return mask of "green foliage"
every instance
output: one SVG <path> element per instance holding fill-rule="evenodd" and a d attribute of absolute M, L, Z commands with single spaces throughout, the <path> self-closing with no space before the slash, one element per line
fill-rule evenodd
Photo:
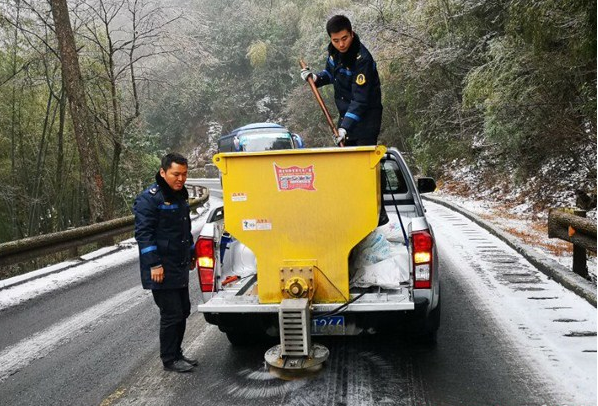
<path fill-rule="evenodd" d="M 247 54 L 247 58 L 249 59 L 250 63 L 253 68 L 260 68 L 265 66 L 267 61 L 268 47 L 268 43 L 259 40 L 254 42 L 249 46 Z"/>
<path fill-rule="evenodd" d="M 161 59 L 143 59 L 135 62 L 141 116 L 130 119 L 135 110 L 125 52 L 115 59 L 116 69 L 124 69 L 116 82 L 116 97 L 113 104 L 106 52 L 109 36 L 99 29 L 94 37 L 79 24 L 78 44 L 89 104 L 96 118 L 97 145 L 105 178 L 115 179 L 115 215 L 127 214 L 132 198 L 152 180 L 163 151 L 198 149 L 192 154 L 206 161 L 214 142 L 214 134 L 208 134 L 214 123 L 225 132 L 254 121 L 278 121 L 303 136 L 308 146 L 332 146 L 330 131 L 310 90 L 299 77 L 299 59 L 305 60 L 315 71 L 324 68 L 328 38 L 324 25 L 329 17 L 340 12 L 352 18 L 354 28 L 375 57 L 381 77 L 384 111 L 380 142 L 407 151 L 418 171 L 438 176 L 448 162 L 491 164 L 496 177 L 515 174 L 514 179 L 522 183 L 532 174 L 543 173 L 547 162 L 566 161 L 595 174 L 596 140 L 596 0 L 432 0 L 324 1 L 292 0 L 203 0 L 187 3 L 180 25 L 166 33 L 174 45 L 169 50 L 158 40 L 142 50 L 168 53 Z M 88 209 L 81 186 L 78 155 L 68 112 L 60 130 L 61 67 L 50 48 L 56 43 L 39 20 L 22 18 L 21 24 L 38 36 L 15 30 L 8 21 L 15 18 L 18 2 L 10 1 L 0 22 L 0 177 L 5 189 L 0 205 L 0 241 L 86 223 Z M 336 119 L 331 85 L 319 90 Z M 114 168 L 117 146 L 122 148 L 120 163 Z M 89 21 L 81 10 L 80 23 Z M 122 133 L 115 131 L 120 121 Z"/>
<path fill-rule="evenodd" d="M 146 117 L 149 133 L 160 133 L 160 146 L 163 150 L 169 147 L 176 147 L 184 143 L 186 139 L 191 136 L 194 126 L 210 116 L 212 109 L 210 101 L 217 97 L 218 84 L 213 82 L 203 73 L 196 71 L 175 72 L 176 81 L 170 81 L 169 86 L 159 89 L 159 97 L 152 101 L 146 111 Z"/>
<path fill-rule="evenodd" d="M 33 18 L 33 14 L 21 12 L 19 22 L 26 30 L 17 30 L 14 23 L 0 25 L 0 116 L 0 180 L 4 186 L 0 207 L 0 241 L 4 241 L 57 231 L 87 223 L 89 218 L 88 200 L 83 191 L 80 167 L 84 162 L 80 163 L 66 98 L 61 108 L 61 99 L 63 92 L 59 61 L 53 51 L 57 47 L 50 31 L 43 31 L 44 24 L 24 17 Z M 112 131 L 114 119 L 110 89 L 99 45 L 81 37 L 77 37 L 81 48 L 80 61 L 90 106 L 96 117 L 96 145 L 99 151 L 105 179 L 111 175 L 112 156 L 115 144 Z M 148 140 L 130 139 L 131 150 L 125 145 L 125 156 L 132 159 L 123 168 L 131 171 L 120 181 L 132 185 L 139 185 L 138 175 L 150 179 L 144 166 L 156 161 L 145 157 L 155 155 L 157 142 L 147 148 L 138 148 L 148 144 Z M 16 7 L 23 7 L 22 3 L 10 2 L 6 19 L 17 19 Z M 129 214 L 130 202 L 117 202 L 115 214 Z M 117 89 L 118 101 L 124 102 L 123 92 Z M 126 187 L 116 187 L 124 197 Z M 106 35 L 97 38 L 105 44 Z"/>
<path fill-rule="evenodd" d="M 531 173 L 536 173 L 547 160 L 560 157 L 575 156 L 575 152 L 595 144 L 596 97 L 595 86 L 595 36 L 588 31 L 588 25 L 584 23 L 587 10 L 580 6 L 579 2 L 522 2 L 514 1 L 508 11 L 508 22 L 505 34 L 490 41 L 486 54 L 487 62 L 471 70 L 466 76 L 464 106 L 477 109 L 484 118 L 483 134 L 492 143 L 494 152 L 504 157 L 504 161 L 517 167 L 518 176 L 522 179 Z M 586 74 L 593 69 L 592 77 Z M 588 43 L 594 51 L 589 52 Z"/>
<path fill-rule="evenodd" d="M 118 207 L 124 208 L 123 213 L 129 214 L 131 205 L 136 195 L 145 188 L 154 182 L 154 177 L 160 166 L 160 160 L 165 151 L 159 150 L 159 134 L 152 134 L 140 127 L 136 127 L 126 136 L 127 141 L 125 145 L 122 161 L 121 170 L 122 178 L 117 191 L 118 198 L 117 203 Z"/>

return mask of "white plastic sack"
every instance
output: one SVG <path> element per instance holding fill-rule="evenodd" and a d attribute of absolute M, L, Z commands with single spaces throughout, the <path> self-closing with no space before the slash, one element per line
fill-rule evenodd
<path fill-rule="evenodd" d="M 393 242 L 397 242 L 404 243 L 404 238 L 400 222 L 391 220 L 386 224 L 381 226 L 376 229 L 383 234 L 388 241 Z"/>
<path fill-rule="evenodd" d="M 350 276 L 350 287 L 366 287 L 377 286 L 386 289 L 399 289 L 401 282 L 409 282 L 409 253 L 407 248 L 404 244 L 404 239 L 400 223 L 395 221 L 379 227 L 363 239 L 353 250 L 351 263 L 349 264 Z"/>
<path fill-rule="evenodd" d="M 365 288 L 373 286 L 378 286 L 384 289 L 399 289 L 401 282 L 409 282 L 409 253 L 405 246 L 401 245 L 396 250 L 393 246 L 393 256 L 382 261 L 355 269 L 353 276 L 350 282 L 350 287 L 360 287 Z"/>
<path fill-rule="evenodd" d="M 371 265 L 384 260 L 390 258 L 391 254 L 390 250 L 391 248 L 390 244 L 383 234 L 377 229 L 376 229 L 362 240 L 354 249 L 353 262 L 349 267 L 356 268 L 361 268 L 367 265 Z"/>

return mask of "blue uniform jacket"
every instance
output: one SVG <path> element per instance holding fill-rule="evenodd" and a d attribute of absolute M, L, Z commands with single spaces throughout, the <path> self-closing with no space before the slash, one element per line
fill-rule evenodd
<path fill-rule="evenodd" d="M 343 55 L 330 44 L 328 48 L 329 54 L 326 64 L 325 69 L 317 74 L 316 86 L 319 87 L 330 84 L 334 85 L 335 102 L 340 115 L 338 126 L 347 130 L 349 139 L 364 139 L 377 138 L 379 133 L 382 115 L 382 108 L 380 82 L 375 62 L 372 56 L 365 46 L 360 41 L 358 35 L 354 33 L 354 39 L 348 51 Z"/>
<path fill-rule="evenodd" d="M 193 257 L 193 238 L 191 232 L 191 225 L 187 191 L 184 187 L 181 191 L 176 192 L 172 190 L 158 172 L 156 176 L 156 183 L 142 192 L 136 199 L 133 206 L 133 211 L 135 215 L 135 237 L 138 243 L 140 258 L 140 268 L 142 285 L 144 289 L 169 289 L 187 287 L 189 282 L 189 267 Z M 161 284 L 153 282 L 150 276 L 151 268 L 160 265 L 164 267 L 164 280 Z"/>

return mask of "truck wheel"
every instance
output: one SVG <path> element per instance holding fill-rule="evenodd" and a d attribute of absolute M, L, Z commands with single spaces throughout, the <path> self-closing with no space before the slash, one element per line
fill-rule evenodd
<path fill-rule="evenodd" d="M 437 332 L 439 328 L 440 324 L 441 305 L 440 296 L 438 303 L 435 309 L 430 312 L 424 323 L 420 338 L 422 339 L 424 343 L 432 345 L 436 344 L 437 340 Z"/>
<path fill-rule="evenodd" d="M 249 344 L 251 340 L 250 340 L 248 335 L 246 335 L 236 332 L 226 332 L 226 334 L 227 338 L 231 345 L 236 346 L 245 346 Z"/>
<path fill-rule="evenodd" d="M 266 336 L 257 334 L 246 333 L 235 331 L 227 331 L 226 334 L 228 340 L 232 346 L 239 347 L 245 347 L 255 345 L 263 342 L 266 340 Z"/>

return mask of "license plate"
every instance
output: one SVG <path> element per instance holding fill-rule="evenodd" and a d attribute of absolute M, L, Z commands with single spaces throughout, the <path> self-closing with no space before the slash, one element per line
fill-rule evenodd
<path fill-rule="evenodd" d="M 326 317 L 316 318 L 312 319 L 312 335 L 345 335 L 345 323 L 344 316 L 330 316 Z"/>

